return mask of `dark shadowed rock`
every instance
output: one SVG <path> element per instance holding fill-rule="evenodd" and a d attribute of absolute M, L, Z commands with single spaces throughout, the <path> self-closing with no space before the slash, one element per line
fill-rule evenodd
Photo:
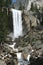
<path fill-rule="evenodd" d="M 7 65 L 15 65 L 14 61 L 12 60 L 8 62 Z"/>
<path fill-rule="evenodd" d="M 43 57 L 40 57 L 36 59 L 31 57 L 30 61 L 30 65 L 43 65 Z"/>

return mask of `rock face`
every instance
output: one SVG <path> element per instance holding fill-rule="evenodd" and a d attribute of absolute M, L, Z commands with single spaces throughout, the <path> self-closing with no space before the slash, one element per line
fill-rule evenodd
<path fill-rule="evenodd" d="M 1 60 L 0 61 L 0 65 L 6 65 L 5 61 Z"/>
<path fill-rule="evenodd" d="M 23 27 L 24 33 L 29 31 L 30 29 L 30 28 L 39 26 L 40 24 L 39 18 L 38 20 L 37 18 L 33 16 L 32 12 L 27 12 L 25 9 L 24 12 L 22 16 L 23 18 Z"/>

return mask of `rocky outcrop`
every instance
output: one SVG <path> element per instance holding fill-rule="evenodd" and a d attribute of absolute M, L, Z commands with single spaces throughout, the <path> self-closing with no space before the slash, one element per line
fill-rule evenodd
<path fill-rule="evenodd" d="M 26 23 L 28 30 L 30 27 L 30 20 L 31 22 L 31 26 L 37 27 L 35 26 L 40 25 L 40 22 L 35 16 L 34 17 L 32 12 L 28 12 L 27 10 L 27 13 L 24 9 L 24 15 L 23 16 L 25 21 L 24 22 Z"/>
<path fill-rule="evenodd" d="M 1 60 L 0 61 L 0 65 L 6 65 L 5 61 Z"/>
<path fill-rule="evenodd" d="M 29 54 L 31 55 L 30 60 L 30 65 L 32 64 L 33 65 L 37 62 L 38 65 L 38 60 L 40 63 L 40 60 L 39 60 L 43 55 L 41 55 L 43 54 L 39 55 L 39 52 L 42 53 L 42 50 L 41 52 L 39 51 L 40 49 L 35 50 L 37 49 L 35 48 L 29 44 L 27 45 L 29 46 L 24 46 L 23 48 L 22 46 L 20 47 L 19 45 L 18 50 L 19 50 L 18 53 L 21 52 L 22 53 L 23 61 L 26 62 L 27 62 L 27 58 Z M 18 63 L 18 61 L 17 56 L 15 51 L 14 53 L 13 49 L 11 53 L 11 48 L 6 48 L 9 46 L 6 44 L 7 45 L 3 44 L 6 46 L 3 46 L 7 49 L 2 48 L 5 50 L 8 50 L 6 51 L 4 51 L 4 52 L 0 54 L 0 59 L 3 61 L 4 60 L 6 64 L 7 65 L 14 65 L 12 64 L 17 65 Z M 31 50 L 34 48 L 34 51 Z M 9 52 L 7 51 L 9 50 Z M 40 44 L 39 43 L 39 45 L 40 45 Z M 35 46 L 36 46 L 36 45 L 35 44 Z M 42 59 L 41 58 L 41 60 L 42 60 Z M 34 60 L 34 61 L 33 62 L 33 60 Z M 42 62 L 41 61 L 41 63 L 42 63 Z"/>

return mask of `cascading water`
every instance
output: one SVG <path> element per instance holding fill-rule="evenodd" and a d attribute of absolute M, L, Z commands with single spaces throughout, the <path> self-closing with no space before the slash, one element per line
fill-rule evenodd
<path fill-rule="evenodd" d="M 11 8 L 13 19 L 13 30 L 14 38 L 19 38 L 17 37 L 22 36 L 22 15 L 21 17 L 22 13 L 22 12 L 18 10 L 12 9 Z"/>
<path fill-rule="evenodd" d="M 18 10 L 12 9 L 11 8 L 13 19 L 13 32 L 14 36 L 13 34 L 13 39 L 18 38 L 18 37 L 23 35 L 22 28 L 22 18 L 21 14 L 22 16 L 22 12 Z M 11 45 L 8 46 L 10 47 L 14 50 L 12 51 L 16 51 L 16 53 L 18 61 L 18 65 L 28 65 L 28 57 L 26 62 L 25 60 L 24 60 L 22 56 L 22 52 L 18 52 L 18 48 L 15 48 L 15 46 L 16 42 Z"/>
<path fill-rule="evenodd" d="M 19 53 L 16 53 L 18 61 L 18 65 L 29 65 L 30 63 L 30 57 L 32 56 L 28 55 L 27 58 L 26 62 L 25 60 L 24 60 L 21 52 L 17 52 Z"/>
<path fill-rule="evenodd" d="M 14 43 L 11 45 L 8 46 L 10 47 L 14 50 L 12 51 L 15 51 L 17 56 L 18 61 L 18 65 L 26 65 L 30 64 L 30 59 L 31 55 L 30 54 L 28 55 L 26 60 L 23 59 L 22 52 L 19 52 L 17 47 L 16 49 L 15 46 L 16 43 Z"/>
<path fill-rule="evenodd" d="M 22 53 L 16 53 L 18 61 L 18 65 L 23 65 L 23 62 Z"/>

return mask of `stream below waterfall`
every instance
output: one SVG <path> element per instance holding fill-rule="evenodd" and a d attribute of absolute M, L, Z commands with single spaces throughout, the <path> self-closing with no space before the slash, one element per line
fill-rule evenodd
<path fill-rule="evenodd" d="M 30 55 L 27 56 L 26 60 L 23 59 L 22 52 L 17 51 L 18 49 L 19 48 L 15 48 L 15 46 L 16 42 L 11 45 L 8 46 L 14 50 L 12 51 L 15 51 L 17 56 L 18 64 L 19 65 L 26 65 L 30 64 Z"/>
<path fill-rule="evenodd" d="M 19 65 L 27 65 L 31 63 L 27 60 L 23 60 L 22 53 L 18 53 L 20 52 L 16 53 L 17 54 L 18 64 Z"/>

